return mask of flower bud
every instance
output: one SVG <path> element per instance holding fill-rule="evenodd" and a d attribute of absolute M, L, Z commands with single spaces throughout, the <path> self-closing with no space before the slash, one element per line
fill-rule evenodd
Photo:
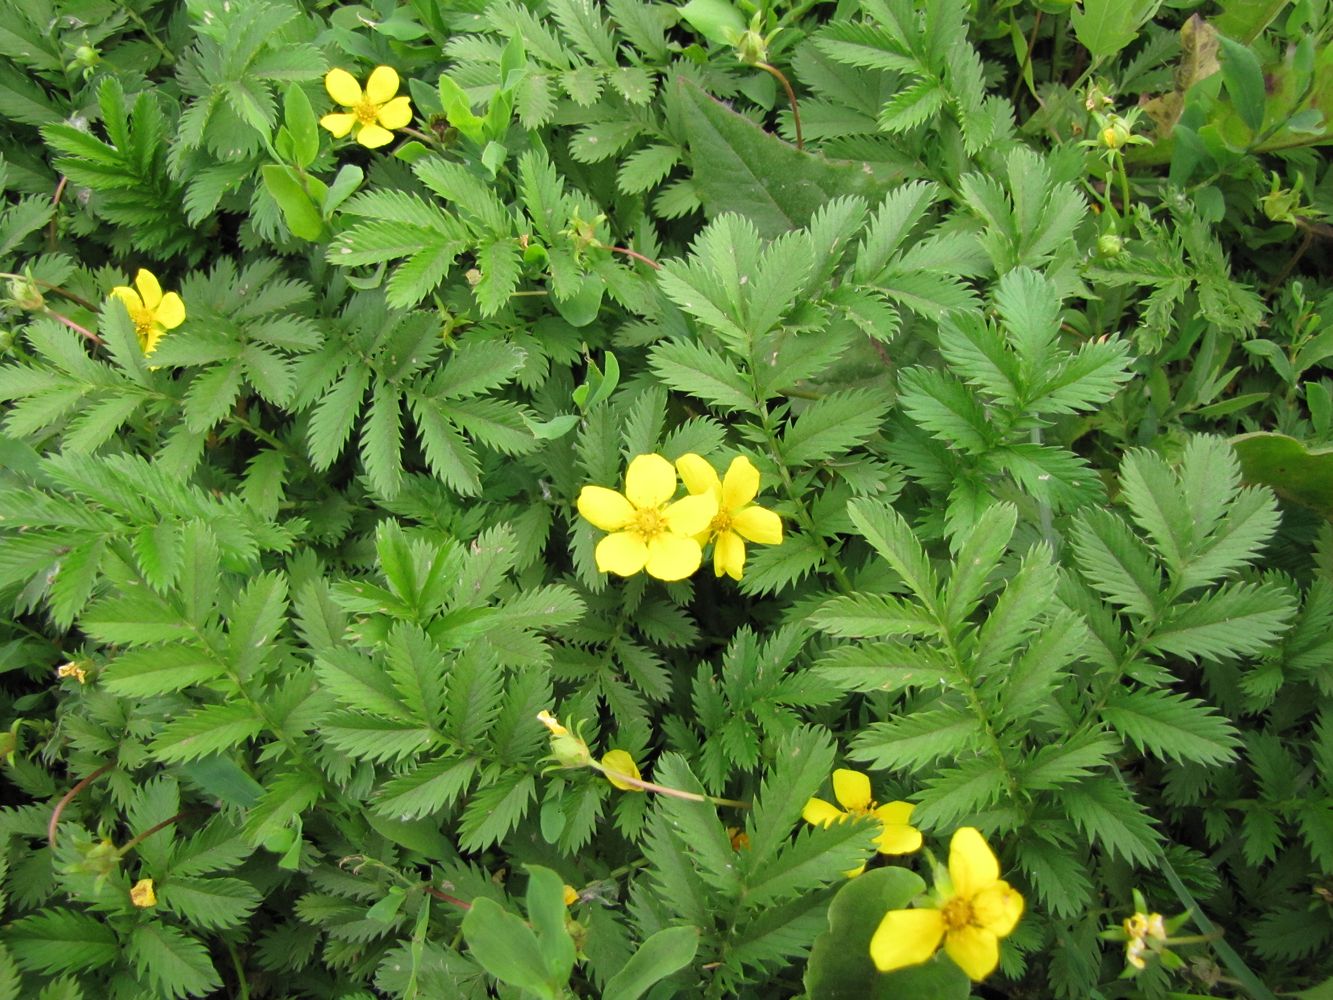
<path fill-rule="evenodd" d="M 19 308 L 26 311 L 36 312 L 45 309 L 44 298 L 33 279 L 29 277 L 14 277 L 9 280 L 9 296 L 12 302 Z"/>
<path fill-rule="evenodd" d="M 1106 233 L 1099 236 L 1097 242 L 1097 252 L 1100 257 L 1116 257 L 1123 251 L 1123 240 L 1118 236 L 1112 233 Z"/>

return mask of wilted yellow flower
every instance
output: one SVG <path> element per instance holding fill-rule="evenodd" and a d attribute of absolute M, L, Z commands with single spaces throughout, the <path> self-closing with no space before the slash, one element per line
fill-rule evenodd
<path fill-rule="evenodd" d="M 715 498 L 718 509 L 699 541 L 714 543 L 713 558 L 715 576 L 726 575 L 736 580 L 741 580 L 746 555 L 745 540 L 768 545 L 780 544 L 782 537 L 782 524 L 777 514 L 752 503 L 759 490 L 760 474 L 747 457 L 739 456 L 732 460 L 724 478 L 720 479 L 712 465 L 699 455 L 690 453 L 677 458 L 676 467 L 688 491 L 693 495 L 709 495 Z"/>
<path fill-rule="evenodd" d="M 356 126 L 356 141 L 370 149 L 385 145 L 393 139 L 392 130 L 408 126 L 412 116 L 409 96 L 396 96 L 400 81 L 395 69 L 380 65 L 369 75 L 364 91 L 352 74 L 340 68 L 331 69 L 325 77 L 325 86 L 330 96 L 347 111 L 327 114 L 320 119 L 320 124 L 336 138 L 343 138 Z"/>
<path fill-rule="evenodd" d="M 74 678 L 78 683 L 83 684 L 87 683 L 86 671 L 84 667 L 74 662 L 69 662 L 58 667 L 56 673 L 58 678 L 62 679 L 67 678 Z"/>
<path fill-rule="evenodd" d="M 580 896 L 578 891 L 566 883 L 563 887 L 563 895 L 565 907 L 570 907 L 579 900 Z"/>
<path fill-rule="evenodd" d="M 553 735 L 558 736 L 566 735 L 568 731 L 548 710 L 542 709 L 537 715 L 537 719 L 550 730 Z"/>
<path fill-rule="evenodd" d="M 157 899 L 154 889 L 154 884 L 152 878 L 142 878 L 130 890 L 130 899 L 134 906 L 141 908 L 150 908 L 156 905 Z"/>
<path fill-rule="evenodd" d="M 835 797 L 843 810 L 820 798 L 810 798 L 804 808 L 801 817 L 811 824 L 825 827 L 852 817 L 871 816 L 881 822 L 881 832 L 876 838 L 877 851 L 884 854 L 907 854 L 918 850 L 922 843 L 922 835 L 908 822 L 915 805 L 904 801 L 896 801 L 880 806 L 873 800 L 870 780 L 865 774 L 849 769 L 836 769 L 832 776 Z M 865 864 L 845 873 L 849 878 L 858 875 L 865 869 Z"/>
<path fill-rule="evenodd" d="M 870 955 L 880 971 L 887 972 L 925 962 L 934 955 L 943 941 L 945 953 L 975 982 L 988 976 L 999 963 L 999 940 L 1011 933 L 1023 913 L 1024 898 L 999 876 L 999 862 L 977 829 L 968 827 L 957 829 L 951 841 L 947 880 L 936 888 L 938 907 L 888 911 L 871 940 Z"/>
<path fill-rule="evenodd" d="M 612 533 L 601 540 L 594 551 L 598 570 L 628 577 L 646 569 L 650 576 L 669 581 L 684 579 L 696 571 L 702 560 L 702 550 L 697 537 L 705 531 L 717 511 L 717 500 L 711 495 L 690 496 L 669 503 L 677 488 L 676 473 L 670 462 L 658 454 L 639 455 L 627 466 L 625 494 L 604 487 L 591 485 L 583 487 L 577 502 L 579 513 L 594 526 Z"/>
<path fill-rule="evenodd" d="M 151 355 L 165 332 L 181 325 L 186 317 L 185 306 L 180 296 L 175 292 L 163 293 L 155 275 L 146 269 L 140 268 L 135 277 L 135 288 L 116 286 L 109 293 L 124 304 L 134 325 L 137 339 L 145 356 Z"/>
<path fill-rule="evenodd" d="M 619 790 L 633 792 L 641 792 L 645 790 L 622 780 L 617 776 L 627 776 L 636 780 L 641 780 L 641 774 L 634 760 L 628 752 L 623 750 L 612 750 L 603 756 L 601 763 L 606 770 L 603 774 L 611 784 Z"/>

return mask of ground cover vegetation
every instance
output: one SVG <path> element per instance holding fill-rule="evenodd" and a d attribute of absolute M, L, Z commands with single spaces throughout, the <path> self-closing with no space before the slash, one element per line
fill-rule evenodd
<path fill-rule="evenodd" d="M 1333 12 L 1326 0 L 371 0 L 2 0 L 0 90 L 0 999 L 642 997 L 1111 998 L 1333 996 L 1333 289 L 1332 282 Z"/>

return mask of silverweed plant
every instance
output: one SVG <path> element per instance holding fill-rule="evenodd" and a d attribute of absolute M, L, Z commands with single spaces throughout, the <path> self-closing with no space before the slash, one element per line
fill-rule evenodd
<path fill-rule="evenodd" d="M 1325 0 L 364 0 L 0 0 L 0 1000 L 435 1000 L 439 998 L 1112 1000 L 1328 998 L 1333 984 L 1333 289 L 1330 275 L 1333 10 Z"/>

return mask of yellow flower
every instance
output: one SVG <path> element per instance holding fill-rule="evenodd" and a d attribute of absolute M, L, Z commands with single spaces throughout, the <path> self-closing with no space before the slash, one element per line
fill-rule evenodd
<path fill-rule="evenodd" d="M 340 68 L 330 70 L 325 79 L 325 86 L 330 96 L 347 111 L 327 114 L 320 119 L 320 124 L 336 138 L 343 138 L 356 126 L 356 140 L 365 147 L 378 148 L 393 140 L 392 130 L 408 126 L 412 116 L 409 96 L 396 96 L 400 81 L 395 69 L 380 65 L 370 74 L 364 90 L 350 73 Z"/>
<path fill-rule="evenodd" d="M 124 304 L 134 325 L 137 339 L 145 356 L 151 355 L 165 332 L 181 325 L 186 317 L 184 303 L 176 292 L 163 293 L 157 278 L 149 270 L 140 268 L 134 279 L 136 287 L 120 286 L 114 287 L 110 294 Z"/>
<path fill-rule="evenodd" d="M 644 570 L 656 578 L 669 581 L 680 580 L 696 572 L 702 560 L 702 549 L 696 536 L 704 532 L 717 511 L 717 500 L 711 496 L 689 496 L 669 504 L 677 488 L 676 474 L 670 462 L 658 454 L 636 456 L 627 467 L 625 494 L 600 486 L 584 486 L 577 500 L 578 512 L 595 527 L 612 532 L 599 542 L 594 552 L 598 570 L 628 577 Z"/>
<path fill-rule="evenodd" d="M 84 667 L 75 662 L 69 662 L 58 667 L 56 673 L 58 678 L 62 679 L 72 677 L 80 684 L 85 684 L 87 681 L 86 671 Z"/>
<path fill-rule="evenodd" d="M 736 580 L 741 580 L 746 553 L 744 540 L 771 545 L 779 544 L 782 539 L 782 525 L 779 515 L 751 503 L 759 490 L 760 480 L 758 471 L 746 457 L 740 456 L 734 458 L 721 481 L 710 463 L 696 454 L 684 454 L 676 461 L 676 468 L 691 495 L 710 495 L 716 499 L 718 510 L 699 541 L 714 543 L 713 559 L 715 575 L 719 577 L 725 574 Z"/>
<path fill-rule="evenodd" d="M 842 810 L 822 799 L 812 797 L 805 805 L 801 816 L 809 823 L 826 827 L 851 817 L 872 816 L 880 821 L 882 829 L 876 840 L 878 852 L 885 854 L 907 854 L 917 851 L 922 843 L 922 835 L 908 823 L 915 805 L 901 800 L 880 806 L 872 798 L 871 783 L 866 775 L 850 769 L 836 769 L 832 775 L 834 794 Z M 846 873 L 849 878 L 858 875 L 865 869 L 865 864 Z"/>
<path fill-rule="evenodd" d="M 603 774 L 613 786 L 622 791 L 641 792 L 645 789 L 619 779 L 622 776 L 628 776 L 636 780 L 641 780 L 641 774 L 631 755 L 625 750 L 612 750 L 603 756 L 600 763 L 608 770 Z"/>
<path fill-rule="evenodd" d="M 130 899 L 134 906 L 141 908 L 150 908 L 156 905 L 157 899 L 154 889 L 154 884 L 152 878 L 145 878 L 139 880 L 130 890 Z"/>
<path fill-rule="evenodd" d="M 981 981 L 997 967 L 999 959 L 999 939 L 1011 933 L 1024 911 L 1023 897 L 999 876 L 999 862 L 977 829 L 967 827 L 956 830 L 951 842 L 947 881 L 936 887 L 940 907 L 888 911 L 871 940 L 869 953 L 880 971 L 887 972 L 929 961 L 943 942 L 945 952 L 973 981 Z"/>
<path fill-rule="evenodd" d="M 563 887 L 563 893 L 564 903 L 567 908 L 580 900 L 580 893 L 572 886 L 565 884 Z"/>

